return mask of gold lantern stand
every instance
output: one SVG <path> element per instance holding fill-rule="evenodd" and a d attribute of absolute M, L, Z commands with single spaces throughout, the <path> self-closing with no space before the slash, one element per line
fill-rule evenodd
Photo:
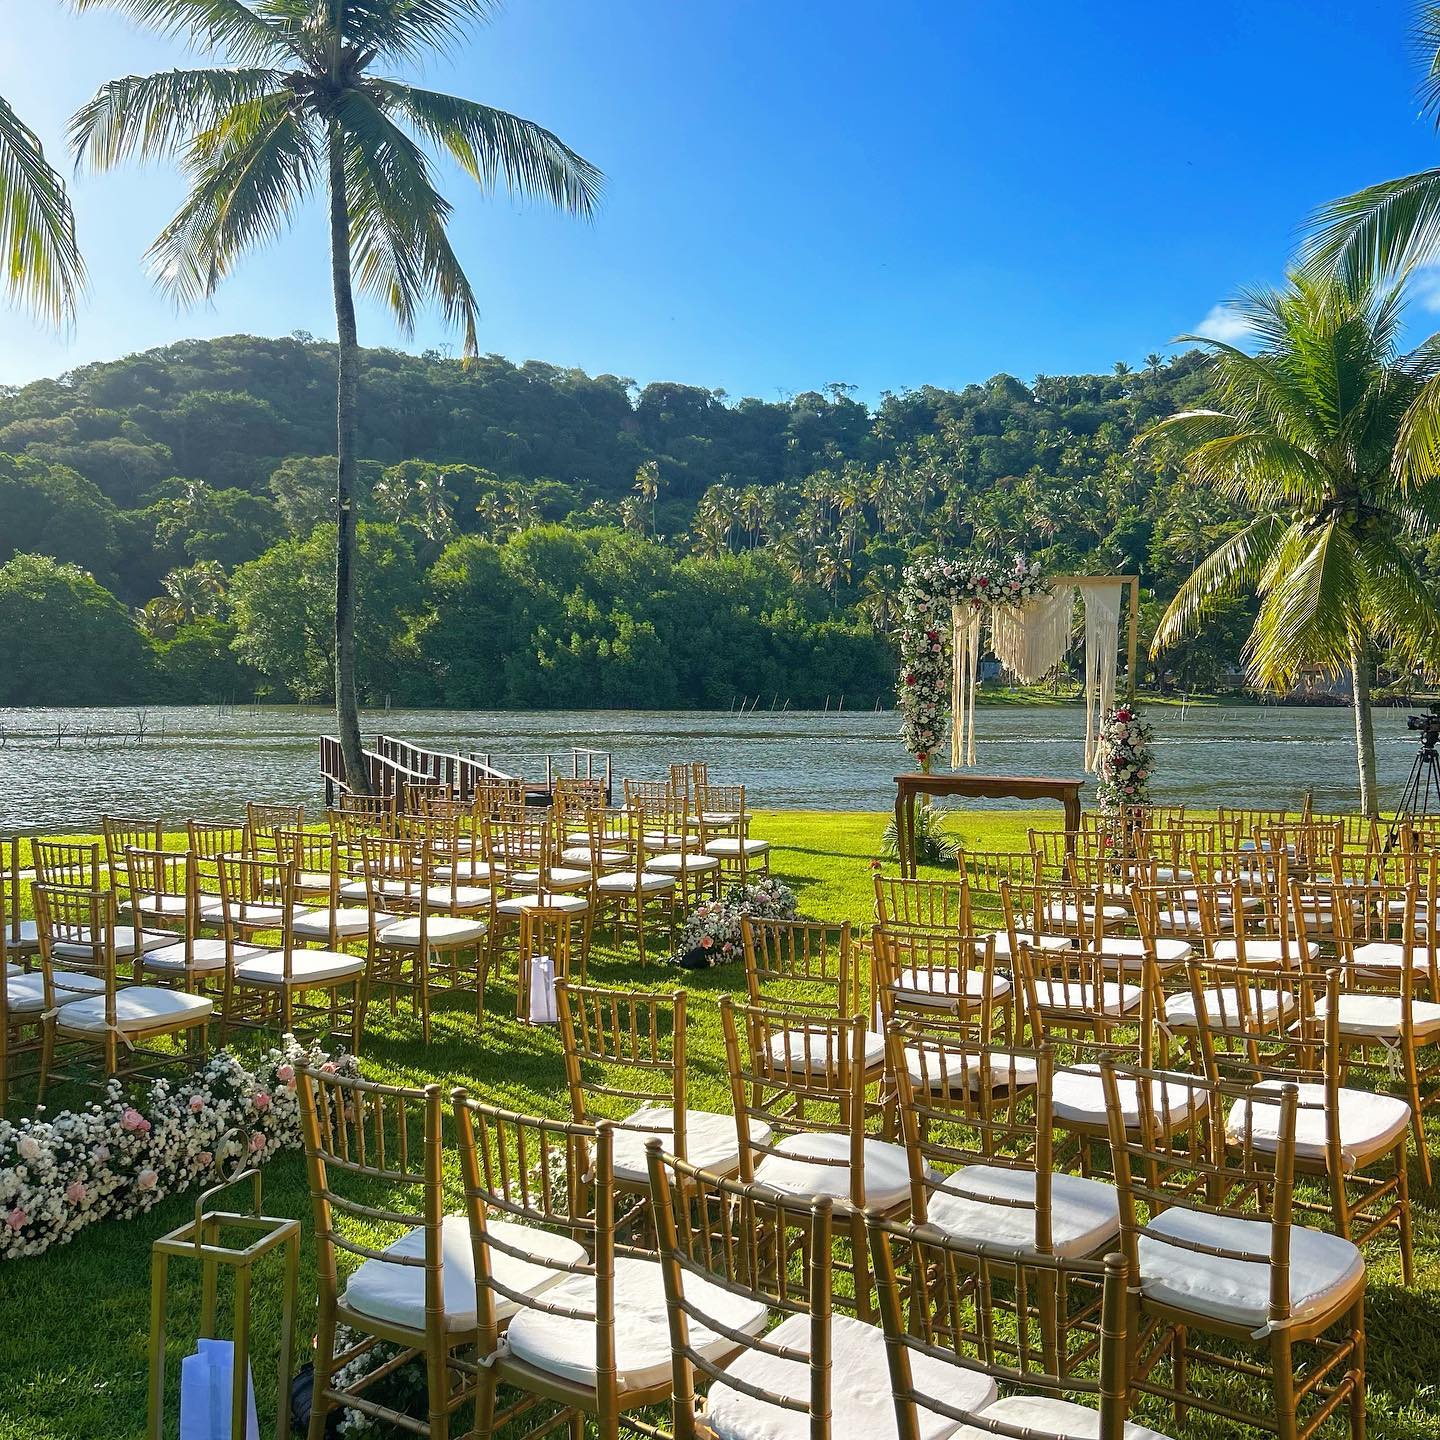
<path fill-rule="evenodd" d="M 256 1262 L 283 1247 L 285 1284 L 279 1344 L 276 1440 L 286 1440 L 290 1430 L 289 1393 L 294 1321 L 298 1288 L 300 1221 L 261 1214 L 261 1175 L 258 1169 L 245 1169 L 198 1196 L 193 1219 L 156 1240 L 152 1248 L 148 1440 L 161 1440 L 164 1434 L 166 1333 L 169 1263 L 172 1258 L 197 1261 L 201 1268 L 201 1310 L 198 1338 L 216 1339 L 219 1271 L 222 1266 L 235 1271 L 232 1336 L 231 1440 L 245 1440 L 248 1405 L 252 1275 Z M 252 1185 L 251 1209 L 247 1212 L 208 1208 L 217 1197 L 248 1179 Z M 248 1244 L 232 1245 L 221 1243 L 229 1231 L 254 1235 Z"/>

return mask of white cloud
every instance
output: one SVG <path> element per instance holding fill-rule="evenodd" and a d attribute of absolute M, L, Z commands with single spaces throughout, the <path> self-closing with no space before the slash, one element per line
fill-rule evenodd
<path fill-rule="evenodd" d="M 1410 279 L 1410 299 L 1426 312 L 1440 313 L 1440 266 L 1429 265 L 1415 271 Z"/>
<path fill-rule="evenodd" d="M 1239 344 L 1251 335 L 1251 327 L 1244 317 L 1227 304 L 1214 305 L 1194 329 L 1194 333 L 1227 344 Z M 1440 284 L 1437 284 L 1437 301 L 1436 308 L 1440 308 Z"/>

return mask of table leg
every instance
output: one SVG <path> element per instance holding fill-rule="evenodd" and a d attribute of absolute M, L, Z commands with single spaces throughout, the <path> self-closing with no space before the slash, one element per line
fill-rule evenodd
<path fill-rule="evenodd" d="M 898 790 L 895 810 L 897 850 L 902 878 L 913 878 L 916 872 L 916 863 L 914 851 L 914 794 L 901 784 Z"/>

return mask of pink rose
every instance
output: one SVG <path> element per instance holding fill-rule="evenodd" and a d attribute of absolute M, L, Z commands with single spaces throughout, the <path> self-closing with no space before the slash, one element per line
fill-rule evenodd
<path fill-rule="evenodd" d="M 17 1207 L 8 1212 L 6 1219 L 7 1227 L 13 1232 L 18 1232 L 25 1226 L 28 1220 L 28 1214 L 22 1209 Z"/>
<path fill-rule="evenodd" d="M 199 1113 L 204 1107 L 204 1099 L 198 1094 L 191 1097 L 189 1103 L 189 1108 L 192 1113 Z"/>
<path fill-rule="evenodd" d="M 713 938 L 707 935 L 701 939 L 701 949 L 707 949 L 712 948 L 714 943 Z"/>
<path fill-rule="evenodd" d="M 277 1077 L 280 1081 L 288 1086 L 293 1086 L 295 1079 L 295 1071 L 293 1066 L 288 1064 L 283 1064 L 276 1070 Z"/>
<path fill-rule="evenodd" d="M 138 1132 L 144 1123 L 144 1117 L 132 1107 L 127 1107 L 123 1112 L 121 1118 L 121 1128 L 128 1132 Z"/>
<path fill-rule="evenodd" d="M 322 1073 L 336 1073 L 337 1068 L 334 1062 L 330 1061 L 325 1061 L 319 1068 Z"/>
<path fill-rule="evenodd" d="M 260 1132 L 255 1132 L 250 1138 L 249 1147 L 252 1153 L 257 1153 L 263 1150 L 266 1144 L 266 1138 L 264 1134 Z"/>
<path fill-rule="evenodd" d="M 83 1204 L 88 1192 L 83 1182 L 77 1180 L 71 1182 L 65 1192 L 65 1197 L 68 1203 L 77 1206 Z"/>
<path fill-rule="evenodd" d="M 92 1159 L 98 1165 L 102 1165 L 108 1162 L 111 1157 L 111 1152 L 108 1146 L 101 1145 L 96 1147 L 92 1153 Z"/>
<path fill-rule="evenodd" d="M 262 1112 L 268 1109 L 271 1103 L 271 1097 L 267 1092 L 259 1091 L 253 1097 L 252 1102 L 255 1109 Z"/>
<path fill-rule="evenodd" d="M 154 1189 L 158 1182 L 158 1174 L 154 1169 L 146 1168 L 137 1174 L 136 1181 L 138 1188 L 142 1191 L 148 1191 Z"/>
<path fill-rule="evenodd" d="M 214 1160 L 213 1154 L 207 1150 L 199 1152 L 196 1158 L 198 1164 L 202 1169 L 206 1169 L 210 1168 Z"/>

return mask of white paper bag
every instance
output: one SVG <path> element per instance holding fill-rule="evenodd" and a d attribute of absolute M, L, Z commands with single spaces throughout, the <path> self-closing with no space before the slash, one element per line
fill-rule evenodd
<path fill-rule="evenodd" d="M 532 1024 L 558 1024 L 554 967 L 552 959 L 548 954 L 531 956 L 529 978 L 529 1019 Z"/>
<path fill-rule="evenodd" d="M 232 1340 L 200 1339 L 196 1353 L 182 1360 L 180 1407 L 180 1440 L 238 1440 L 231 1431 L 234 1349 Z M 247 1409 L 244 1440 L 260 1440 L 252 1376 L 247 1373 Z"/>

